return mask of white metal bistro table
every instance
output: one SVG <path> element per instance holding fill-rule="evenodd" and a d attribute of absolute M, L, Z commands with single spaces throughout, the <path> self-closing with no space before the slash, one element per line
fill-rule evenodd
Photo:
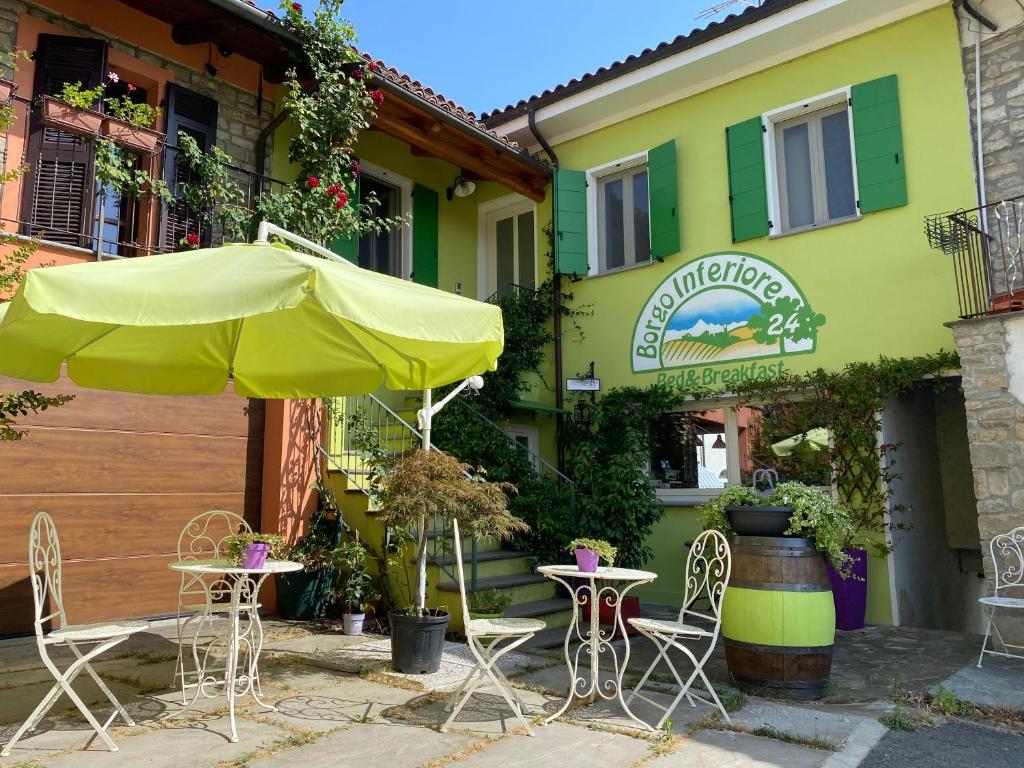
<path fill-rule="evenodd" d="M 624 712 L 633 720 L 648 730 L 655 730 L 631 712 L 622 696 L 622 685 L 630 654 L 630 641 L 621 614 L 621 604 L 628 591 L 639 585 L 652 582 L 657 578 L 657 573 L 621 568 L 600 568 L 594 573 L 581 572 L 576 565 L 549 565 L 538 567 L 538 572 L 566 587 L 574 603 L 573 615 L 566 634 L 564 650 L 570 677 L 570 686 L 565 703 L 558 711 L 544 720 L 542 724 L 548 724 L 563 714 L 575 699 L 592 700 L 595 694 L 607 700 L 617 699 Z M 615 677 L 599 685 L 599 656 L 606 652 L 611 655 L 614 667 Z M 614 609 L 614 625 L 611 631 L 602 630 L 599 621 L 601 602 Z M 590 656 L 590 680 L 580 675 L 580 655 L 585 649 Z M 624 650 L 621 666 L 612 642 L 617 627 L 624 641 Z M 585 599 L 589 606 L 589 631 L 581 631 L 579 615 Z M 574 654 L 569 651 L 574 635 L 580 643 Z M 583 584 L 574 584 L 569 580 L 585 580 Z M 612 582 L 600 586 L 597 582 Z"/>
<path fill-rule="evenodd" d="M 228 613 L 229 630 L 225 639 L 226 657 L 224 678 L 220 679 L 207 671 L 207 663 L 211 649 L 207 648 L 200 654 L 197 645 L 203 621 L 193 635 L 193 655 L 198 667 L 198 678 L 195 695 L 182 712 L 188 709 L 202 696 L 213 697 L 206 689 L 222 684 L 228 700 L 232 742 L 238 741 L 235 719 L 235 703 L 237 698 L 249 695 L 261 706 L 269 710 L 276 711 L 275 707 L 263 701 L 259 678 L 258 659 L 263 643 L 263 629 L 256 607 L 256 599 L 261 585 L 271 575 L 300 571 L 303 567 L 302 563 L 280 560 L 267 560 L 262 568 L 250 569 L 234 565 L 230 560 L 206 560 L 178 561 L 169 564 L 170 570 L 191 575 L 211 575 L 219 578 L 207 586 L 208 594 L 217 588 L 230 589 L 230 603 L 223 605 L 207 602 L 208 609 L 226 609 Z M 239 659 L 244 659 L 243 668 L 239 671 Z"/>

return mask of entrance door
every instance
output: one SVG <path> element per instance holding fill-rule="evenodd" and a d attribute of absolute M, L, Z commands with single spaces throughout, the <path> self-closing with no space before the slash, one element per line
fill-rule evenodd
<path fill-rule="evenodd" d="M 536 229 L 533 203 L 521 202 L 486 213 L 486 246 L 484 269 L 484 298 L 496 293 L 501 297 L 517 287 L 535 289 L 537 283 L 536 248 Z"/>

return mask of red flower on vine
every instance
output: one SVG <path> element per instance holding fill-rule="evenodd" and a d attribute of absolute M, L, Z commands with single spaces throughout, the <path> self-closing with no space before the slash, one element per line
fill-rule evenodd
<path fill-rule="evenodd" d="M 343 153 L 347 155 L 351 153 L 351 148 L 347 147 L 346 147 L 342 149 Z"/>
<path fill-rule="evenodd" d="M 371 98 L 378 105 L 384 103 L 384 95 L 381 90 L 375 89 L 369 93 Z"/>
<path fill-rule="evenodd" d="M 372 61 L 368 63 L 368 67 L 370 71 L 375 73 L 378 71 L 378 67 L 376 63 Z"/>
<path fill-rule="evenodd" d="M 301 13 L 302 11 L 302 7 L 301 3 L 295 2 L 291 3 L 291 7 L 293 11 Z"/>
<path fill-rule="evenodd" d="M 198 234 L 194 232 L 189 232 L 186 237 L 186 244 L 191 248 L 195 248 L 199 246 L 200 238 Z"/>
<path fill-rule="evenodd" d="M 331 185 L 326 189 L 326 193 L 331 196 L 336 196 L 342 192 L 342 186 L 336 183 Z"/>
<path fill-rule="evenodd" d="M 131 83 L 127 83 L 127 89 L 129 92 L 133 92 L 137 90 L 137 86 Z"/>
<path fill-rule="evenodd" d="M 350 164 L 351 173 L 355 176 L 359 176 L 362 171 L 361 165 L 359 161 L 355 159 L 353 159 Z"/>
<path fill-rule="evenodd" d="M 364 75 L 363 71 L 361 69 L 357 69 L 352 72 L 351 77 L 355 80 L 359 81 L 363 79 Z"/>
<path fill-rule="evenodd" d="M 307 184 L 310 189 L 317 189 L 320 185 L 320 180 L 315 176 L 310 176 L 307 180 Z"/>
<path fill-rule="evenodd" d="M 337 197 L 335 203 L 335 207 L 340 209 L 345 207 L 347 205 L 349 198 L 346 192 L 340 192 Z"/>

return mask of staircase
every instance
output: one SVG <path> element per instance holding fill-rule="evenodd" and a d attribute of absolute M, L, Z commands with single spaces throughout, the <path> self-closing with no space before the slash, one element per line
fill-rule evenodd
<path fill-rule="evenodd" d="M 419 447 L 422 443 L 422 435 L 409 423 L 415 420 L 415 401 L 408 399 L 400 412 L 393 410 L 373 394 L 328 400 L 328 430 L 326 446 L 317 446 L 327 462 L 330 483 L 336 494 L 346 521 L 369 541 L 382 541 L 385 533 L 370 494 L 371 473 L 368 458 L 374 455 L 394 455 Z M 529 553 L 503 549 L 501 542 L 484 539 L 464 539 L 462 556 L 468 592 L 496 589 L 511 597 L 505 617 L 542 619 L 549 629 L 533 637 L 532 647 L 554 647 L 563 644 L 566 626 L 572 619 L 572 601 L 556 595 L 556 584 L 533 571 Z M 461 628 L 461 608 L 450 532 L 438 521 L 433 521 L 428 532 L 428 605 L 449 608 L 452 628 Z M 528 453 L 532 464 L 541 471 L 558 472 L 555 468 L 508 437 L 511 444 Z M 505 434 L 498 425 L 488 422 L 494 428 Z"/>

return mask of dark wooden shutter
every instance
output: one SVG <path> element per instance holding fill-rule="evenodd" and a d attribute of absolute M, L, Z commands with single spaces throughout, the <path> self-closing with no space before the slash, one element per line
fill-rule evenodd
<path fill-rule="evenodd" d="M 895 74 L 856 85 L 851 88 L 851 99 L 856 157 L 859 204 L 860 212 L 865 213 L 906 205 L 908 201 L 903 150 L 897 80 Z"/>
<path fill-rule="evenodd" d="M 679 252 L 681 247 L 680 238 L 677 162 L 675 141 L 671 140 L 648 151 L 648 179 L 649 193 L 651 256 L 659 260 Z"/>
<path fill-rule="evenodd" d="M 358 265 L 359 259 L 359 236 L 350 235 L 341 235 L 333 240 L 329 247 L 333 252 L 351 262 Z M 358 203 L 361 199 L 361 177 L 356 177 L 355 201 L 352 201 Z"/>
<path fill-rule="evenodd" d="M 762 122 L 759 116 L 726 128 L 729 192 L 733 243 L 765 236 L 769 234 L 769 225 Z"/>
<path fill-rule="evenodd" d="M 439 219 L 438 194 L 433 190 L 415 183 L 413 193 L 413 280 L 418 283 L 437 288 L 439 275 L 438 264 L 439 230 Z"/>
<path fill-rule="evenodd" d="M 585 276 L 589 269 L 587 241 L 587 210 L 586 177 L 584 172 L 574 170 L 558 169 L 555 174 L 556 225 L 557 231 L 555 242 L 556 268 L 558 273 Z"/>
<path fill-rule="evenodd" d="M 38 107 L 32 110 L 27 158 L 30 174 L 24 185 L 23 211 L 27 212 L 25 231 L 31 235 L 79 247 L 90 247 L 95 193 L 93 182 L 94 145 L 85 138 L 41 125 Z M 106 43 L 102 40 L 78 37 L 40 34 L 35 59 L 36 63 L 33 95 L 56 94 L 67 83 L 81 82 L 86 90 L 102 83 L 106 67 Z"/>
<path fill-rule="evenodd" d="M 186 133 L 194 139 L 202 150 L 207 150 L 216 143 L 218 104 L 216 100 L 174 84 L 168 84 L 165 106 L 166 122 L 165 127 L 168 147 L 164 157 L 163 178 L 167 180 L 178 202 L 173 205 L 163 204 L 161 246 L 163 250 L 181 250 L 180 242 L 190 231 L 200 235 L 200 244 L 205 247 L 211 244 L 211 228 L 200 212 L 189 209 L 183 201 L 179 185 L 188 179 L 188 169 L 181 167 L 177 161 L 178 131 Z"/>

